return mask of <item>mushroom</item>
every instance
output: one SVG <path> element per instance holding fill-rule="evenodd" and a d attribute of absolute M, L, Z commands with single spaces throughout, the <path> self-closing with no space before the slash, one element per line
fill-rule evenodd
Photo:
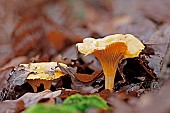
<path fill-rule="evenodd" d="M 111 91 L 114 87 L 114 81 L 117 68 L 118 64 L 121 60 L 123 58 L 130 58 L 137 57 L 139 54 L 145 47 L 137 38 L 130 34 L 122 35 L 124 34 L 117 34 L 113 35 L 110 35 L 103 38 L 102 39 L 86 38 L 83 41 L 83 43 L 77 43 L 76 45 L 79 51 L 84 54 L 87 55 L 92 54 L 96 56 L 100 62 L 102 66 L 105 77 L 105 89 L 109 89 Z"/>
<path fill-rule="evenodd" d="M 37 93 L 37 87 L 38 87 L 42 84 L 44 85 L 44 89 L 50 89 L 51 85 L 53 80 L 58 78 L 64 75 L 65 75 L 60 69 L 57 64 L 57 62 L 44 62 L 40 63 L 35 63 L 25 64 L 21 64 L 19 65 L 25 67 L 25 70 L 30 70 L 35 72 L 30 74 L 29 74 L 26 79 L 27 81 L 32 87 L 35 93 L 36 91 Z M 65 67 L 67 67 L 67 65 L 62 63 L 58 63 L 62 66 Z"/>

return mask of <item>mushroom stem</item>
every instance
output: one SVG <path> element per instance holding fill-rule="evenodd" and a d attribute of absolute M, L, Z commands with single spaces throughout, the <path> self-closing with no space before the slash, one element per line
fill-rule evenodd
<path fill-rule="evenodd" d="M 109 89 L 111 92 L 114 86 L 114 82 L 115 76 L 105 76 L 105 89 Z"/>
<path fill-rule="evenodd" d="M 126 50 L 127 46 L 124 43 L 120 42 L 119 43 L 115 43 L 108 46 L 107 46 L 105 50 L 95 50 L 93 53 L 98 59 L 100 62 L 102 66 L 105 77 L 105 89 L 109 89 L 111 92 L 114 86 L 114 81 L 119 61 L 124 57 L 123 54 L 123 53 L 127 51 Z M 111 46 L 113 47 L 110 47 Z"/>

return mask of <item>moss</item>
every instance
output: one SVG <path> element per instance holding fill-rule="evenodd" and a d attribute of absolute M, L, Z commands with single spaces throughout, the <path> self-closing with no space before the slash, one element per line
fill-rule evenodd
<path fill-rule="evenodd" d="M 67 105 L 77 109 L 79 111 L 80 111 L 84 112 L 86 109 L 91 108 L 108 109 L 109 109 L 109 107 L 105 101 L 101 98 L 98 96 L 93 95 L 87 96 L 83 96 L 79 94 L 75 94 L 77 95 L 73 95 L 64 100 L 63 105 Z"/>
<path fill-rule="evenodd" d="M 24 111 L 24 113 L 75 113 L 78 111 L 74 108 L 72 108 L 68 106 L 63 106 L 65 107 L 61 106 L 46 104 L 37 104 L 32 106 L 31 107 Z"/>

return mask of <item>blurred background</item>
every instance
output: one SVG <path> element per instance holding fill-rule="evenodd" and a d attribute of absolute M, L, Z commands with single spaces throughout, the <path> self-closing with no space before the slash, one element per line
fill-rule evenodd
<path fill-rule="evenodd" d="M 104 0 L 35 0 L 0 0 L 0 67 L 9 62 L 14 58 L 19 58 L 14 62 L 21 62 L 30 60 L 32 58 L 36 59 L 38 54 L 39 61 L 51 61 L 52 56 L 65 50 L 68 46 L 73 45 L 78 42 L 81 42 L 83 38 L 88 37 L 93 37 L 97 38 L 116 33 L 129 33 L 133 34 L 141 40 L 145 42 L 149 40 L 154 37 L 158 30 L 163 29 L 164 34 L 169 34 L 169 29 L 170 13 L 168 12 L 170 5 L 170 0 Z"/>

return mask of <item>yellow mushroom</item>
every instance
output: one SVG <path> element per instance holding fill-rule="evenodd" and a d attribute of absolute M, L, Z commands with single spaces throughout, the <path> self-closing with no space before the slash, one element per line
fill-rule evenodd
<path fill-rule="evenodd" d="M 26 81 L 27 79 L 27 81 L 32 87 L 35 93 L 36 91 L 37 93 L 37 87 L 39 87 L 41 83 L 42 84 L 44 85 L 44 89 L 50 89 L 51 85 L 53 80 L 58 78 L 64 75 L 65 75 L 59 68 L 57 65 L 57 62 L 44 62 L 40 63 L 36 63 L 24 64 L 20 64 L 20 66 L 24 66 L 25 68 L 25 70 L 30 70 L 36 72 L 28 75 Z M 67 65 L 62 63 L 58 63 L 62 66 L 65 67 L 67 67 Z"/>
<path fill-rule="evenodd" d="M 114 87 L 114 81 L 117 68 L 119 61 L 123 58 L 130 58 L 137 57 L 139 54 L 145 47 L 137 38 L 130 34 L 122 35 L 124 34 L 117 34 L 113 35 L 110 35 L 105 37 L 101 39 L 87 38 L 83 40 L 83 43 L 77 43 L 77 47 L 80 52 L 86 55 L 93 54 L 97 57 L 101 64 L 104 72 L 105 78 L 105 89 L 107 89 L 112 90 Z"/>

